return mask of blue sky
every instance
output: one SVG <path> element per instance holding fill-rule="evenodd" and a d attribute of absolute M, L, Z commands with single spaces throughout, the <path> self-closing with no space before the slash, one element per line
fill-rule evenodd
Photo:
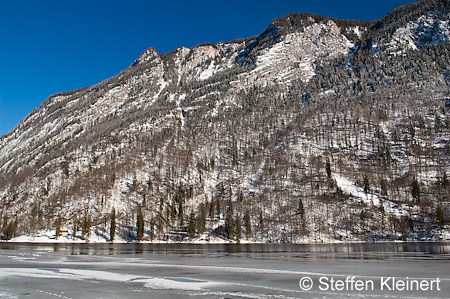
<path fill-rule="evenodd" d="M 205 42 L 215 42 L 258 35 L 269 25 L 272 19 L 293 12 L 307 12 L 345 19 L 374 20 L 382 17 L 395 7 L 414 1 L 396 0 L 361 1 L 342 0 L 288 1 L 283 0 L 271 1 L 144 1 L 130 0 L 122 1 L 108 0 L 73 1 L 65 0 L 0 0 L 0 136 L 7 133 L 23 118 L 53 93 L 93 85 L 116 74 L 125 69 L 148 47 L 154 47 L 161 53 L 168 52 L 180 46 L 192 46 Z"/>

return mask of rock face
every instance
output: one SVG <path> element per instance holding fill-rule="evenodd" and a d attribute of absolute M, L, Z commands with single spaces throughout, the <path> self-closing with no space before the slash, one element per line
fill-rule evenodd
<path fill-rule="evenodd" d="M 428 15 L 424 15 L 412 21 L 408 22 L 406 26 L 398 28 L 395 32 L 392 39 L 387 44 L 387 48 L 386 50 L 390 52 L 403 51 L 410 49 L 418 50 L 428 45 L 434 45 L 444 43 L 448 43 L 450 34 L 450 26 L 449 21 L 450 17 L 448 13 L 444 13 L 440 15 L 431 11 Z"/>
<path fill-rule="evenodd" d="M 114 207 L 117 214 L 117 232 L 121 239 L 131 240 L 137 237 L 136 219 L 139 210 L 144 216 L 145 238 L 166 240 L 200 236 L 207 238 L 212 235 L 228 239 L 246 238 L 261 241 L 305 242 L 318 241 L 384 239 L 437 239 L 442 237 L 449 219 L 449 134 L 450 119 L 445 103 L 449 86 L 449 10 L 447 1 L 429 0 L 401 7 L 377 22 L 346 21 L 308 14 L 291 14 L 275 20 L 259 36 L 241 40 L 179 48 L 162 55 L 152 48 L 145 50 L 127 70 L 94 86 L 51 96 L 0 140 L 0 225 L 3 238 L 36 234 L 42 230 L 55 228 L 59 222 L 71 228 L 92 227 L 98 235 L 108 235 L 110 214 Z"/>

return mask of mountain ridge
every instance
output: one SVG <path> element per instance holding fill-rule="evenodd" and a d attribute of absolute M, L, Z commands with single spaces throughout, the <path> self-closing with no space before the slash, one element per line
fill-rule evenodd
<path fill-rule="evenodd" d="M 107 235 L 113 210 L 117 219 L 117 230 L 121 240 L 186 240 L 215 237 L 231 240 L 245 239 L 266 242 L 312 242 L 352 240 L 445 239 L 450 213 L 447 175 L 449 168 L 448 158 L 450 117 L 442 100 L 449 94 L 450 50 L 448 46 L 449 28 L 437 0 L 428 0 L 396 9 L 383 20 L 387 23 L 340 20 L 303 13 L 289 14 L 275 20 L 257 37 L 226 42 L 200 44 L 191 48 L 183 47 L 161 54 L 153 48 L 146 49 L 126 70 L 93 86 L 52 95 L 0 140 L 0 221 L 2 237 L 6 239 L 21 235 L 36 235 L 45 230 L 66 226 L 73 228 L 72 237 L 89 240 L 89 232 Z M 144 217 L 144 235 L 134 223 L 137 216 Z M 439 30 L 430 31 L 419 24 L 438 24 Z M 400 12 L 408 12 L 407 18 L 397 17 Z"/>
<path fill-rule="evenodd" d="M 269 24 L 282 27 L 286 19 L 293 17 L 298 20 L 294 20 L 290 27 L 291 29 L 293 24 L 298 26 L 299 21 L 304 21 L 310 18 L 321 21 L 326 20 L 331 20 L 336 23 L 351 24 L 357 25 L 364 24 L 368 27 L 374 26 L 375 27 L 381 27 L 380 24 L 392 14 L 397 14 L 406 8 L 412 7 L 417 8 L 422 1 L 417 1 L 417 2 L 406 4 L 391 11 L 386 16 L 374 21 L 363 21 L 352 19 L 342 19 L 334 18 L 322 15 L 302 12 L 289 13 L 281 17 L 276 18 Z M 120 72 L 120 74 L 136 64 L 141 56 L 150 50 L 156 51 L 159 55 L 164 56 L 176 51 L 181 48 L 187 48 L 184 46 L 179 46 L 179 47 L 166 53 L 159 53 L 154 47 L 150 47 L 143 51 L 128 68 Z M 269 30 L 270 26 L 260 34 L 251 37 L 234 39 L 230 42 L 226 41 L 217 43 L 222 43 L 229 44 L 246 42 L 255 40 Z M 92 87 L 81 87 L 74 90 L 64 91 L 58 92 L 49 96 L 48 98 L 41 103 L 41 107 L 46 101 L 63 94 L 68 93 L 72 94 Z M 448 1 L 444 0 L 435 0 L 437 6 L 442 8 L 441 4 L 448 8 Z M 194 48 L 208 44 L 215 45 L 215 44 L 209 42 L 205 42 L 191 47 Z M 102 81 L 94 85 L 95 86 L 105 81 L 117 77 L 119 74 L 110 78 L 102 80 Z M 1 136 L 0 135 L 0 140 L 14 130 L 14 128 L 9 132 Z M 28 114 L 24 119 L 28 118 Z M 34 109 L 39 109 L 39 107 Z"/>

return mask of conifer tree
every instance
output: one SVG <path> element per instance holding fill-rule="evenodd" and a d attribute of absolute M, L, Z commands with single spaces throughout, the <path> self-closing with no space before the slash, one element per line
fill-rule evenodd
<path fill-rule="evenodd" d="M 259 212 L 259 221 L 260 231 L 262 232 L 264 229 L 264 219 L 263 214 L 261 209 Z"/>
<path fill-rule="evenodd" d="M 204 204 L 200 205 L 200 214 L 197 218 L 197 222 L 196 226 L 198 231 L 198 234 L 201 234 L 205 232 L 206 228 L 206 209 L 204 205 L 202 205 Z"/>
<path fill-rule="evenodd" d="M 90 236 L 91 220 L 91 219 L 90 215 L 84 215 L 83 223 L 82 228 L 82 237 L 84 240 L 88 240 Z"/>
<path fill-rule="evenodd" d="M 370 183 L 368 178 L 367 175 L 364 175 L 363 184 L 364 190 L 364 194 L 365 192 L 366 196 L 370 193 Z"/>
<path fill-rule="evenodd" d="M 180 199 L 179 202 L 178 213 L 178 217 L 180 225 L 180 227 L 183 227 L 184 225 L 183 221 L 184 217 L 183 206 L 183 199 Z"/>
<path fill-rule="evenodd" d="M 298 211 L 302 218 L 304 217 L 305 213 L 304 207 L 303 203 L 301 199 L 299 199 L 299 204 Z"/>
<path fill-rule="evenodd" d="M 211 202 L 209 206 L 209 217 L 210 219 L 214 219 L 215 217 L 215 202 L 214 197 L 212 197 Z"/>
<path fill-rule="evenodd" d="M 141 206 L 138 206 L 137 215 L 136 228 L 137 226 L 137 240 L 140 241 L 143 239 L 144 233 L 144 219 L 142 211 Z"/>
<path fill-rule="evenodd" d="M 330 161 L 329 158 L 326 162 L 326 171 L 328 178 L 331 178 L 332 174 Z"/>
<path fill-rule="evenodd" d="M 6 236 L 7 240 L 9 240 L 13 238 L 15 236 L 17 228 L 17 221 L 11 221 L 8 225 L 6 231 Z"/>
<path fill-rule="evenodd" d="M 248 209 L 247 209 L 244 215 L 244 221 L 245 231 L 247 239 L 251 237 L 252 231 L 251 223 L 250 218 L 250 214 Z"/>
<path fill-rule="evenodd" d="M 195 237 L 196 233 L 195 218 L 193 213 L 191 213 L 189 219 L 187 230 L 188 235 L 190 239 L 193 239 Z"/>
<path fill-rule="evenodd" d="M 113 208 L 110 215 L 110 241 L 114 243 L 116 231 L 116 215 L 115 208 Z"/>
<path fill-rule="evenodd" d="M 155 236 L 155 220 L 153 216 L 150 221 L 150 240 L 153 241 Z"/>
<path fill-rule="evenodd" d="M 239 215 L 236 216 L 235 225 L 235 238 L 237 242 L 240 242 L 241 236 L 241 229 L 242 231 L 241 225 L 241 221 Z"/>
<path fill-rule="evenodd" d="M 380 183 L 381 193 L 383 196 L 387 196 L 388 194 L 387 188 L 387 184 L 385 179 L 382 179 Z"/>
<path fill-rule="evenodd" d="M 441 185 L 444 187 L 448 187 L 449 183 L 449 181 L 446 173 L 444 172 L 441 182 Z"/>
<path fill-rule="evenodd" d="M 3 234 L 6 238 L 7 233 L 8 221 L 8 217 L 6 214 L 3 218 L 2 231 Z"/>
<path fill-rule="evenodd" d="M 229 200 L 228 206 L 226 214 L 225 225 L 225 233 L 227 238 L 231 240 L 234 239 L 235 226 L 234 221 L 234 217 L 233 208 L 231 200 Z"/>
<path fill-rule="evenodd" d="M 419 183 L 415 177 L 411 185 L 411 192 L 414 199 L 418 201 L 420 200 L 420 187 Z"/>

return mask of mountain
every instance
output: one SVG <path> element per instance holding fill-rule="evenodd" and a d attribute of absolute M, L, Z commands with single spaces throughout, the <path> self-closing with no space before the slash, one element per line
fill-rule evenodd
<path fill-rule="evenodd" d="M 448 179 L 450 144 L 449 84 L 450 80 L 450 3 L 443 0 L 425 0 L 397 8 L 381 19 L 373 22 L 341 20 L 305 13 L 294 13 L 275 19 L 259 36 L 228 42 L 202 44 L 191 48 L 181 47 L 162 55 L 152 48 L 145 50 L 125 71 L 92 87 L 54 94 L 0 139 L 0 228 L 4 239 L 26 235 L 33 237 L 54 229 L 58 236 L 63 226 L 76 238 L 109 240 L 112 227 L 117 240 L 190 241 L 197 240 L 246 240 L 262 242 L 315 242 L 377 240 L 437 240 L 450 238 L 450 183 Z"/>

